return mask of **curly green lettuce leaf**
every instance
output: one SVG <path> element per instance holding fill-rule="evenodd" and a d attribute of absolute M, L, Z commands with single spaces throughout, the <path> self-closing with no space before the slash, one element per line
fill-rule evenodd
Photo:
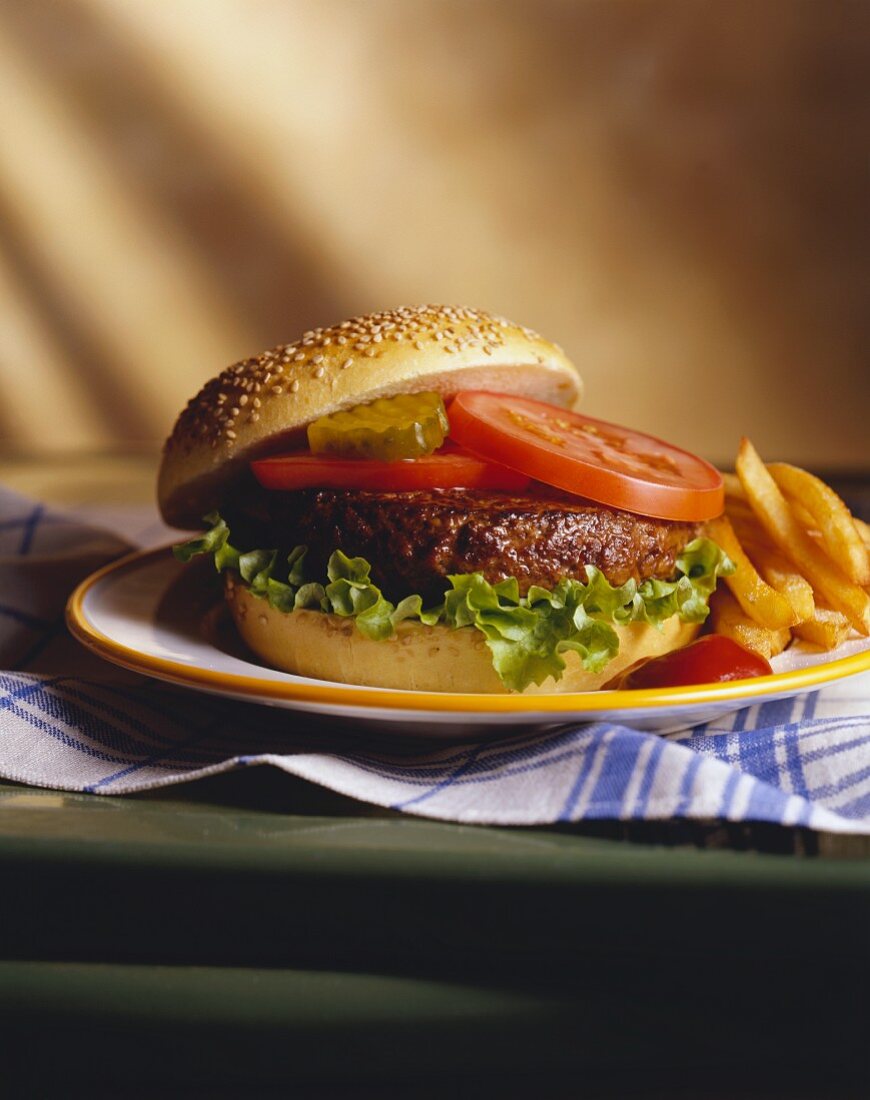
<path fill-rule="evenodd" d="M 229 529 L 226 523 L 216 511 L 203 517 L 204 522 L 211 524 L 210 528 L 201 535 L 187 542 L 173 547 L 173 553 L 178 560 L 186 563 L 196 556 L 203 554 L 213 554 L 215 566 L 218 572 L 228 569 L 239 570 L 239 553 L 228 543 Z"/>
<path fill-rule="evenodd" d="M 577 652 L 585 668 L 598 672 L 617 653 L 619 645 L 616 633 L 606 622 L 592 618 L 582 606 L 586 588 L 581 582 L 562 581 L 551 591 L 534 585 L 526 598 L 520 597 L 515 578 L 492 586 L 478 573 L 448 577 L 453 589 L 445 595 L 444 621 L 452 627 L 473 626 L 484 634 L 497 673 L 508 688 L 520 691 L 531 683 L 539 684 L 551 676 L 558 681 L 564 671 L 565 662 L 561 654 L 570 649 Z"/>
<path fill-rule="evenodd" d="M 559 680 L 565 668 L 564 653 L 576 652 L 586 670 L 600 673 L 618 652 L 619 642 L 615 627 L 638 621 L 659 627 L 674 614 L 683 621 L 701 623 L 709 614 L 708 601 L 720 576 L 732 573 L 735 567 L 718 545 L 708 538 L 697 538 L 688 544 L 677 559 L 677 575 L 671 580 L 647 580 L 638 585 L 633 579 L 614 587 L 596 567 L 586 566 L 586 581 L 565 578 L 550 589 L 535 585 L 522 597 L 515 577 L 491 585 L 479 572 L 448 577 L 450 588 L 439 605 L 426 609 L 420 595 L 409 595 L 394 606 L 371 580 L 371 563 L 336 550 L 328 561 L 326 582 L 307 579 L 305 572 L 306 547 L 298 546 L 284 557 L 276 550 L 237 551 L 231 544 L 228 525 L 216 513 L 206 517 L 212 528 L 194 539 L 173 549 L 177 558 L 185 562 L 198 555 L 212 555 L 217 571 L 236 570 L 255 595 L 286 614 L 300 608 L 322 611 L 353 619 L 360 633 L 375 640 L 390 638 L 401 621 L 416 620 L 429 626 L 440 622 L 452 628 L 471 627 L 483 633 L 496 671 L 509 690 L 521 691 L 550 677 Z"/>
<path fill-rule="evenodd" d="M 338 549 L 330 557 L 327 569 L 330 584 L 325 587 L 325 594 L 333 613 L 343 617 L 354 617 L 357 629 L 364 635 L 375 640 L 385 640 L 395 632 L 391 616 L 395 609 L 394 605 L 384 598 L 380 590 L 370 580 L 370 565 L 364 558 L 350 558 Z"/>

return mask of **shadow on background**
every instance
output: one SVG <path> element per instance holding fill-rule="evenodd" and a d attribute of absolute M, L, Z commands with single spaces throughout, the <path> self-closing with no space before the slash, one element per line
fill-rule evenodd
<path fill-rule="evenodd" d="M 867 348 L 870 320 L 867 124 L 870 119 L 870 6 L 851 0 L 822 4 L 723 2 L 497 3 L 307 0 L 244 11 L 227 0 L 208 5 L 137 6 L 90 0 L 48 6 L 8 0 L 0 14 L 0 204 L 6 248 L 0 258 L 0 297 L 9 297 L 0 334 L 0 388 L 8 405 L 1 428 L 6 448 L 157 442 L 183 403 L 213 373 L 238 358 L 354 312 L 407 302 L 461 300 L 513 316 L 562 342 L 585 376 L 590 414 L 635 425 L 729 465 L 741 433 L 751 435 L 764 456 L 841 470 L 866 468 Z"/>
<path fill-rule="evenodd" d="M 242 315 L 251 328 L 252 348 L 272 346 L 319 320 L 327 322 L 342 311 L 314 254 L 291 224 L 274 220 L 258 201 L 256 186 L 219 152 L 186 114 L 184 100 L 171 97 L 145 54 L 85 2 L 69 0 L 61 6 L 32 5 L 25 0 L 8 0 L 2 12 L 4 25 L 18 38 L 42 78 L 55 81 L 76 112 L 88 140 L 98 143 L 127 187 L 143 205 L 155 205 L 172 228 L 201 259 L 230 309 Z"/>

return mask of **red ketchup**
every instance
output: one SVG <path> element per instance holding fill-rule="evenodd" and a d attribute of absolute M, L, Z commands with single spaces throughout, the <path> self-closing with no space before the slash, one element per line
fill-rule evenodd
<path fill-rule="evenodd" d="M 663 688 L 739 680 L 772 674 L 771 666 L 767 660 L 723 635 L 712 634 L 703 637 L 684 647 L 659 657 L 642 661 L 628 668 L 619 679 L 616 686 L 623 690 Z"/>

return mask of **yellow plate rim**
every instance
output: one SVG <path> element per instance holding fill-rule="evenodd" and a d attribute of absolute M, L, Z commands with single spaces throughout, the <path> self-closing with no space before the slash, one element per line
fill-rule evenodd
<path fill-rule="evenodd" d="M 611 711 L 642 710 L 713 703 L 739 702 L 778 693 L 797 694 L 870 669 L 870 650 L 799 669 L 747 680 L 675 688 L 538 695 L 501 695 L 400 691 L 328 682 L 314 684 L 266 680 L 257 677 L 188 666 L 126 646 L 96 628 L 83 612 L 86 595 L 106 577 L 141 568 L 170 550 L 169 546 L 131 553 L 93 572 L 75 587 L 67 602 L 66 622 L 75 639 L 108 661 L 127 669 L 186 686 L 228 692 L 254 698 L 359 708 L 458 713 L 520 713 L 557 715 L 580 711 L 603 714 Z"/>

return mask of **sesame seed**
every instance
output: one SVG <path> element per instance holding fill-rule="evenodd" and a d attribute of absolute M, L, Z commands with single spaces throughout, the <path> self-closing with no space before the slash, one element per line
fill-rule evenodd
<path fill-rule="evenodd" d="M 253 407 L 257 409 L 261 407 L 261 400 L 259 397 L 255 397 L 252 403 Z"/>
<path fill-rule="evenodd" d="M 344 355 L 353 348 L 371 358 L 377 357 L 377 345 L 389 337 L 397 346 L 406 341 L 422 352 L 428 341 L 439 342 L 447 355 L 474 348 L 487 357 L 505 347 L 508 336 L 520 335 L 527 340 L 541 340 L 533 330 L 515 325 L 503 318 L 465 307 L 428 305 L 400 307 L 350 319 L 332 327 L 308 329 L 296 342 L 279 345 L 257 356 L 246 358 L 228 367 L 189 401 L 165 447 L 189 452 L 197 445 L 217 447 L 235 438 L 236 418 L 245 414 L 247 423 L 258 415 L 255 397 L 266 385 L 270 394 L 297 393 L 305 376 L 282 378 L 284 364 L 295 363 L 299 368 L 309 361 L 314 378 L 324 377 L 326 357 L 320 351 L 334 345 L 345 347 Z M 352 355 L 340 360 L 341 370 L 349 368 L 354 360 Z M 331 371 L 330 384 L 335 385 L 338 371 Z M 540 345 L 533 350 L 539 362 L 542 349 Z M 283 385 L 270 385 L 277 377 Z"/>

